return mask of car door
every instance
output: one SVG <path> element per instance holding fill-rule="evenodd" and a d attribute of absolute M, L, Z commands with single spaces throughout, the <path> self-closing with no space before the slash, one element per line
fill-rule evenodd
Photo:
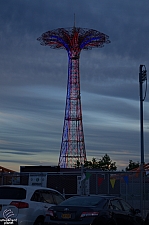
<path fill-rule="evenodd" d="M 133 224 L 138 225 L 139 225 L 143 223 L 143 220 L 140 214 L 135 213 L 134 209 L 126 202 L 122 199 L 120 201 L 124 210 L 126 212 L 128 219 L 128 223 L 131 225 L 135 225 Z"/>
<path fill-rule="evenodd" d="M 115 220 L 117 225 L 129 225 L 128 222 L 128 218 L 126 217 L 126 213 L 123 209 L 121 204 L 120 203 L 119 199 L 114 199 L 110 201 L 110 207 L 112 215 L 112 218 Z"/>
<path fill-rule="evenodd" d="M 52 191 L 53 199 L 54 197 L 54 202 L 56 205 L 60 203 L 66 199 L 60 194 L 56 192 Z"/>
<path fill-rule="evenodd" d="M 46 190 L 40 190 L 40 195 L 41 197 L 40 202 L 42 203 L 43 207 L 43 208 L 45 211 L 46 212 L 48 208 L 56 204 L 55 203 L 53 196 L 52 191 Z"/>

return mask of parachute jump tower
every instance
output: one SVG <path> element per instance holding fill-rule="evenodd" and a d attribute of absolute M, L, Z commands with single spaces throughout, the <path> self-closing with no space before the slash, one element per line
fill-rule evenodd
<path fill-rule="evenodd" d="M 54 49 L 65 49 L 68 54 L 68 74 L 67 91 L 64 121 L 62 139 L 59 160 L 59 164 L 60 168 L 70 168 L 74 167 L 77 163 L 84 164 L 86 158 L 86 154 L 84 138 L 82 119 L 81 101 L 80 92 L 80 80 L 79 65 L 79 61 L 81 50 L 88 50 L 97 47 L 103 47 L 105 43 L 110 43 L 108 36 L 98 31 L 92 29 L 80 28 L 75 26 L 71 28 L 60 28 L 43 33 L 37 40 L 40 41 L 40 45 L 48 46 Z"/>

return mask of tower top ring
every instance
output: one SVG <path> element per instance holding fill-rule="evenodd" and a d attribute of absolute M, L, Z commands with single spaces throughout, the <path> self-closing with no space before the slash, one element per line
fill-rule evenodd
<path fill-rule="evenodd" d="M 38 38 L 36 39 L 41 42 L 40 43 L 41 45 L 48 46 L 51 48 L 55 49 L 57 48 L 62 49 L 66 49 L 67 51 L 71 51 L 72 48 L 77 50 L 79 51 L 84 50 L 88 50 L 97 47 L 103 47 L 105 43 L 106 44 L 110 43 L 109 36 L 96 30 L 92 29 L 82 28 L 76 27 L 72 27 L 70 28 L 60 28 L 45 32 Z"/>

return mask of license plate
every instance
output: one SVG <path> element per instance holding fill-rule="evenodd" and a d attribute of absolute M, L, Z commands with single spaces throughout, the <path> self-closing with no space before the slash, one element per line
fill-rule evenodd
<path fill-rule="evenodd" d="M 62 218 L 65 219 L 70 219 L 71 218 L 71 214 L 62 214 Z"/>

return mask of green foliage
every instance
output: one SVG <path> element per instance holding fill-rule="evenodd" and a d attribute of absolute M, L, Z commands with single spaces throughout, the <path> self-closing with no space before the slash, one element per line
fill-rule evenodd
<path fill-rule="evenodd" d="M 92 160 L 93 161 L 85 161 L 84 166 L 84 168 L 94 169 L 98 169 L 97 168 L 102 170 L 103 171 L 116 171 L 117 169 L 116 162 L 112 162 L 112 161 L 109 156 L 108 154 L 105 154 L 98 162 L 97 159 L 93 157 Z M 76 166 L 77 168 L 81 167 L 79 163 L 78 161 Z"/>
<path fill-rule="evenodd" d="M 129 164 L 125 169 L 126 171 L 130 171 L 131 170 L 139 167 L 140 165 L 140 163 L 138 162 L 134 162 L 131 160 L 129 160 Z"/>
<path fill-rule="evenodd" d="M 76 168 L 80 168 L 81 167 L 81 163 L 77 160 L 77 163 L 73 166 Z"/>
<path fill-rule="evenodd" d="M 109 156 L 110 155 L 106 154 L 98 161 L 97 160 L 94 156 L 91 161 L 85 161 L 84 166 L 84 168 L 93 169 L 101 169 L 103 171 L 116 171 L 117 169 L 116 162 L 112 162 L 112 161 Z M 129 160 L 129 164 L 125 169 L 125 171 L 129 171 L 133 169 L 137 168 L 141 165 L 140 164 L 139 162 L 135 162 L 131 160 Z M 81 165 L 79 161 L 78 160 L 75 166 L 75 168 L 81 168 L 82 165 Z"/>
<path fill-rule="evenodd" d="M 117 162 L 112 162 L 112 161 L 109 156 L 110 155 L 105 154 L 102 158 L 103 159 L 100 159 L 98 163 L 99 163 L 99 168 L 101 168 L 101 170 L 106 171 L 116 171 L 117 170 L 116 163 Z"/>

